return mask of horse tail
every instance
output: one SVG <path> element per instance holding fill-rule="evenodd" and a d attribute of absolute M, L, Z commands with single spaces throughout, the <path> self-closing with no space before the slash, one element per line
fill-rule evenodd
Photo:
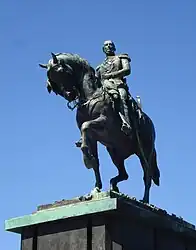
<path fill-rule="evenodd" d="M 143 112 L 142 112 L 144 117 L 143 117 L 145 121 L 143 125 L 149 125 L 151 133 L 150 138 L 148 138 L 148 141 L 150 141 L 150 144 L 148 148 L 150 148 L 150 152 L 145 150 L 144 150 L 141 139 L 140 138 L 136 123 L 135 119 L 134 122 L 135 129 L 136 135 L 136 136 L 139 148 L 140 158 L 145 165 L 145 168 L 150 172 L 151 178 L 155 184 L 155 185 L 159 186 L 160 184 L 160 172 L 157 163 L 157 156 L 155 147 L 154 143 L 155 139 L 155 131 L 153 123 L 151 119 Z"/>
<path fill-rule="evenodd" d="M 160 185 L 160 173 L 157 163 L 157 156 L 155 148 L 154 148 L 152 153 L 151 164 L 152 178 L 154 183 L 158 186 Z"/>

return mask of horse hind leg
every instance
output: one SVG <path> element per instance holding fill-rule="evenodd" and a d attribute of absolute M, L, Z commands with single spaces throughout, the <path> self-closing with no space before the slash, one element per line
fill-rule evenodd
<path fill-rule="evenodd" d="M 140 161 L 144 172 L 144 177 L 143 177 L 145 188 L 143 200 L 143 202 L 148 203 L 149 203 L 150 190 L 152 182 L 152 179 L 155 184 L 155 185 L 159 186 L 160 172 L 157 165 L 156 152 L 155 148 L 153 148 L 152 152 L 148 154 L 145 155 L 147 155 L 146 160 L 139 156 Z"/>
<path fill-rule="evenodd" d="M 149 203 L 150 190 L 152 182 L 151 164 L 151 157 L 146 157 L 145 161 L 143 158 L 143 157 L 139 157 L 141 165 L 143 169 L 144 174 L 143 177 L 144 185 L 145 187 L 143 199 L 142 201 L 145 203 Z"/>
<path fill-rule="evenodd" d="M 124 159 L 117 154 L 115 149 L 109 148 L 107 148 L 108 151 L 115 166 L 117 167 L 118 171 L 118 175 L 114 177 L 110 180 L 110 190 L 113 191 L 119 192 L 119 189 L 117 185 L 120 182 L 128 179 L 128 175 L 125 168 L 124 163 Z"/>

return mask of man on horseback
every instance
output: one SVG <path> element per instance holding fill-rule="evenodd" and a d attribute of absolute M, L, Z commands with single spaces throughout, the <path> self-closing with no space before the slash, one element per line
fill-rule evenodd
<path fill-rule="evenodd" d="M 125 133 L 129 135 L 131 133 L 131 129 L 128 108 L 128 95 L 130 95 L 128 91 L 128 87 L 126 83 L 126 79 L 124 77 L 129 75 L 131 71 L 130 67 L 130 63 L 131 61 L 128 55 L 127 54 L 123 54 L 117 55 L 115 53 L 116 50 L 115 45 L 112 41 L 109 40 L 104 42 L 103 49 L 104 54 L 105 53 L 106 57 L 103 63 L 99 65 L 96 69 L 96 74 L 99 79 L 100 79 L 103 86 L 106 90 L 112 97 L 115 101 L 116 103 L 119 102 L 120 111 L 120 115 L 123 123 L 122 126 L 121 130 Z"/>

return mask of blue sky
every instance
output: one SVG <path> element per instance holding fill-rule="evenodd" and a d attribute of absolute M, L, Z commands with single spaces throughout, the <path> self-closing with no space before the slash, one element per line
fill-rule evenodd
<path fill-rule="evenodd" d="M 4 232 L 4 220 L 9 218 L 31 213 L 36 210 L 37 205 L 77 196 L 88 193 L 94 185 L 94 173 L 83 166 L 80 149 L 75 148 L 74 143 L 79 137 L 79 132 L 76 126 L 75 113 L 67 109 L 65 100 L 53 94 L 49 95 L 45 88 L 46 76 L 45 71 L 38 67 L 38 63 L 47 62 L 50 57 L 50 52 L 68 52 L 77 53 L 88 60 L 94 68 L 103 60 L 102 45 L 104 40 L 111 39 L 116 43 L 117 53 L 128 53 L 132 59 L 132 74 L 128 78 L 128 82 L 131 93 L 135 96 L 139 94 L 142 99 L 144 109 L 152 118 L 156 128 L 157 138 L 156 143 L 159 167 L 161 171 L 161 187 L 153 186 L 151 190 L 151 203 L 178 215 L 195 224 L 196 220 L 195 206 L 196 174 L 195 161 L 196 121 L 195 117 L 196 69 L 196 35 L 195 31 L 196 21 L 196 0 L 173 0 L 157 1 L 153 0 L 127 1 L 50 1 L 27 1 L 1 0 L 0 6 L 1 54 L 0 112 L 1 122 L 0 158 L 1 168 L 0 182 L 1 198 L 0 229 L 1 246 L 2 250 L 19 249 L 20 245 L 20 237 L 12 233 Z M 122 192 L 141 199 L 143 192 L 142 171 L 137 157 L 131 157 L 126 162 L 129 179 L 119 186 Z M 110 178 L 116 175 L 116 170 L 103 146 L 99 146 L 101 168 L 104 190 L 108 189 Z"/>

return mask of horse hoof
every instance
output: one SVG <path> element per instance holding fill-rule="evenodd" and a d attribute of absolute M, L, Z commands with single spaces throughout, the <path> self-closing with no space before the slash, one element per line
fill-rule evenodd
<path fill-rule="evenodd" d="M 149 201 L 145 199 L 143 199 L 141 200 L 139 201 L 145 204 L 149 204 Z"/>
<path fill-rule="evenodd" d="M 86 194 L 88 195 L 80 196 L 79 199 L 81 201 L 87 201 L 92 200 L 92 194 Z"/>
<path fill-rule="evenodd" d="M 100 188 L 96 187 L 91 191 L 92 196 L 93 195 L 97 194 L 101 192 Z"/>
<path fill-rule="evenodd" d="M 82 144 L 83 143 L 79 140 L 80 141 L 75 142 L 76 147 L 80 148 Z"/>
<path fill-rule="evenodd" d="M 113 191 L 117 193 L 120 193 L 119 188 L 116 186 L 112 186 L 111 184 L 110 191 Z"/>

